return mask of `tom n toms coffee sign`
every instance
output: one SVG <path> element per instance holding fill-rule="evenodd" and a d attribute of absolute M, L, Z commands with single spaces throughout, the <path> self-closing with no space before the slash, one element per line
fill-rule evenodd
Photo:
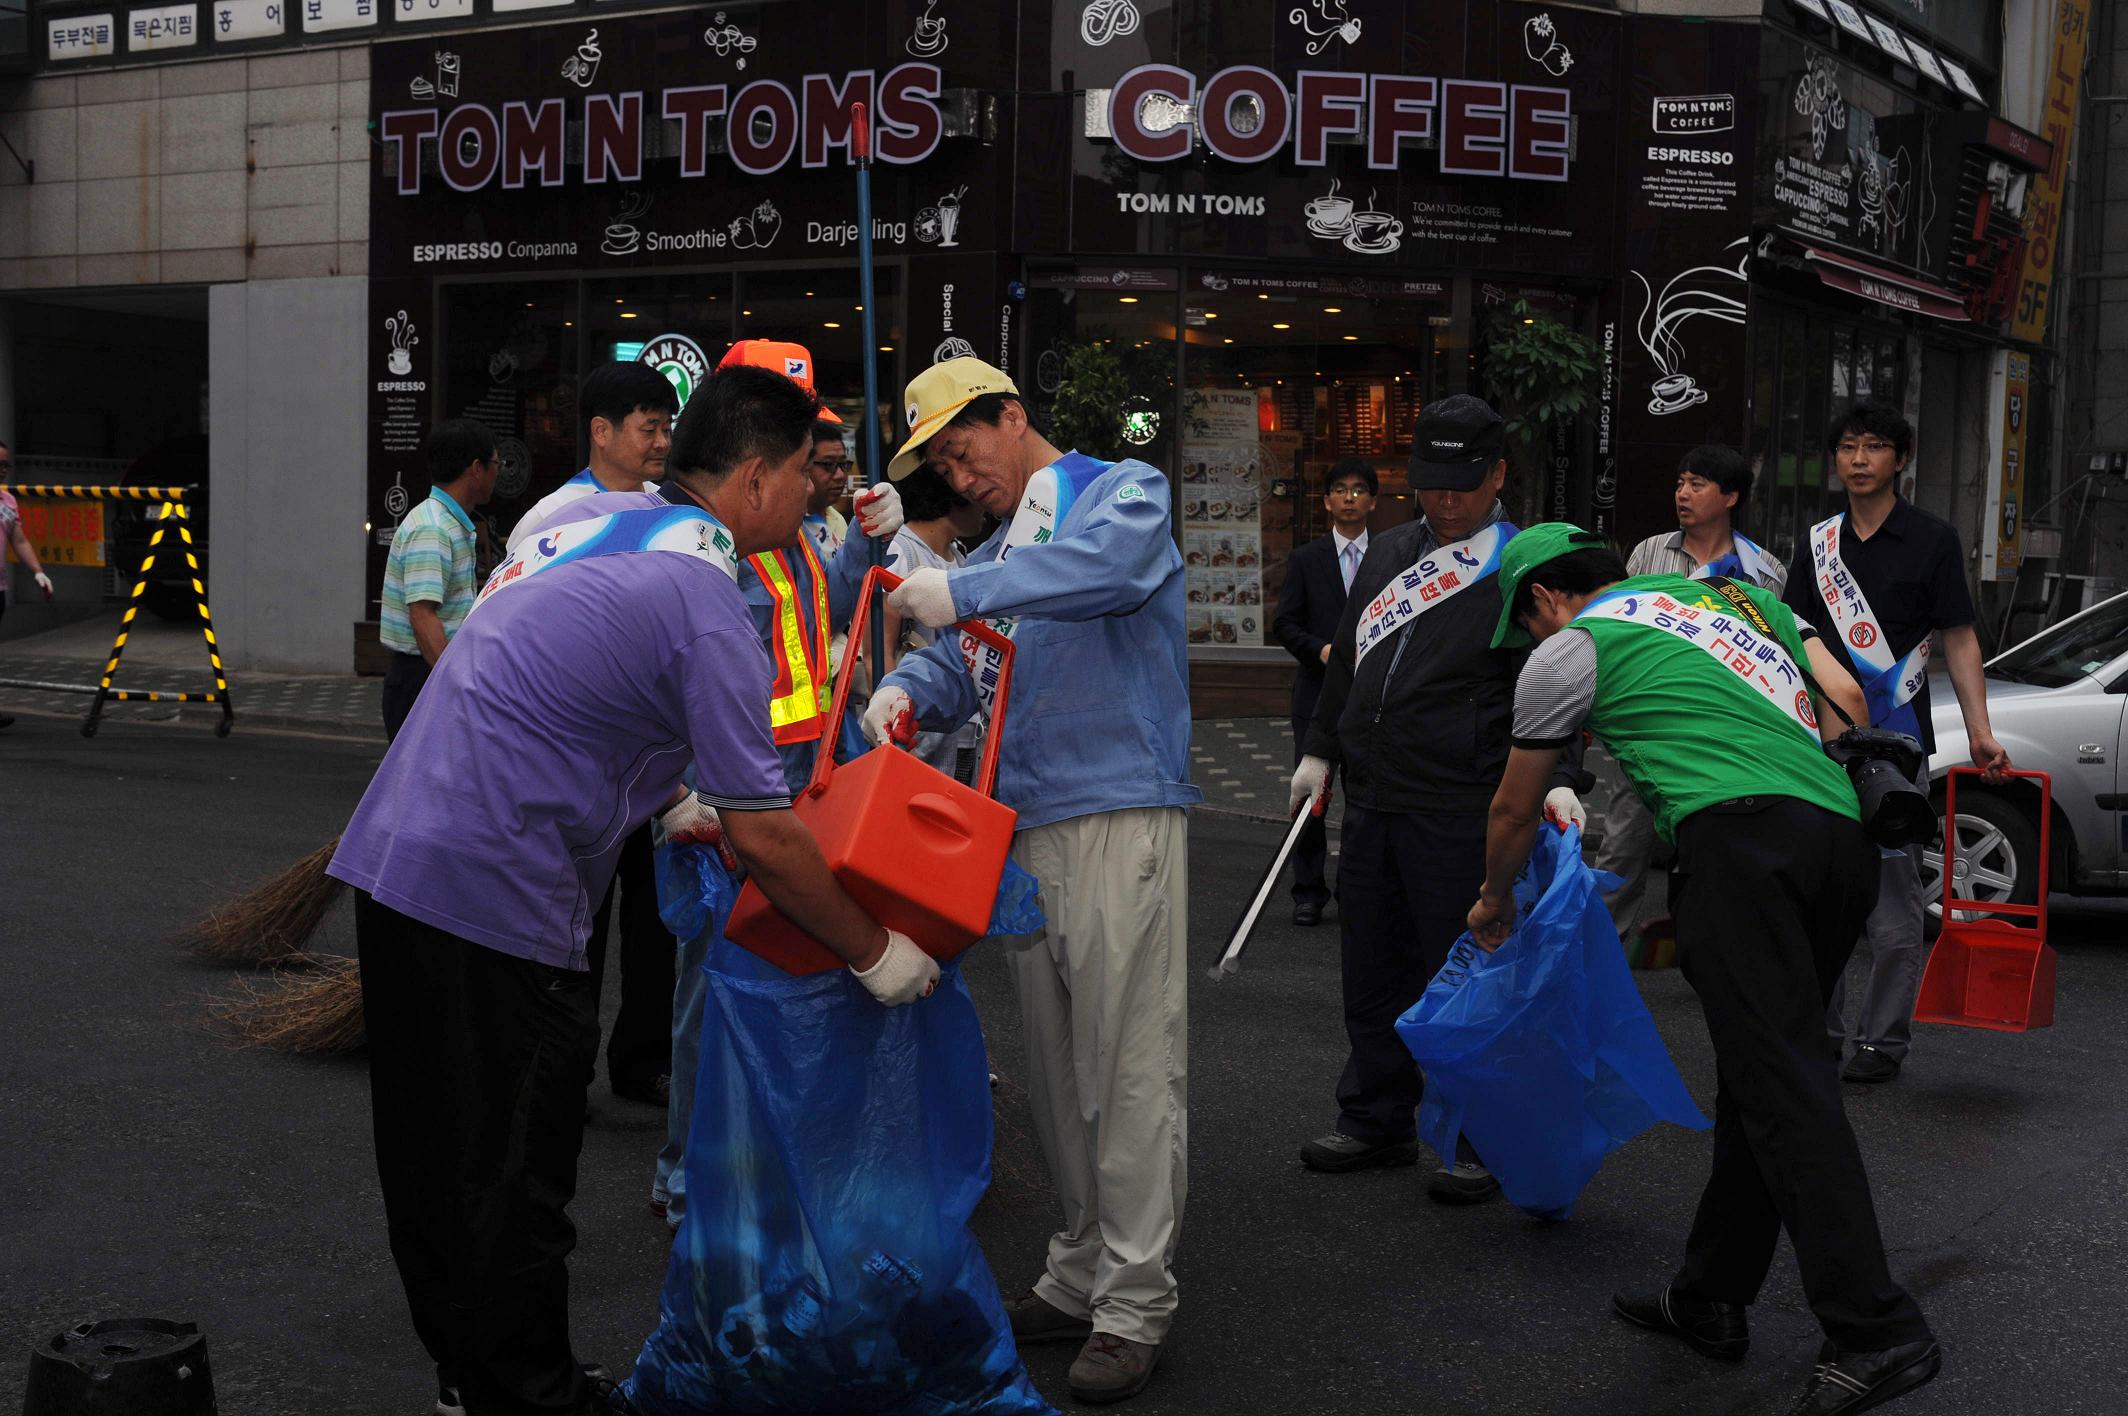
<path fill-rule="evenodd" d="M 455 191 L 566 185 L 571 129 L 581 132 L 582 161 L 576 176 L 584 185 L 641 181 L 651 122 L 677 125 L 679 176 L 696 180 L 711 174 L 713 154 L 723 170 L 761 177 L 781 171 L 795 159 L 809 169 L 847 161 L 853 138 L 852 105 L 861 103 L 878 116 L 873 148 L 879 162 L 908 166 L 932 156 L 944 131 L 939 102 L 943 79 L 938 65 L 916 62 L 897 66 L 882 77 L 869 70 L 807 75 L 796 87 L 764 77 L 742 85 L 715 83 L 670 87 L 658 92 L 592 93 L 579 98 L 513 99 L 393 109 L 380 114 L 377 128 L 400 196 L 418 195 L 433 174 Z"/>
<path fill-rule="evenodd" d="M 381 43 L 372 48 L 371 276 L 493 270 L 635 269 L 741 261 L 847 258 L 858 238 L 851 165 L 858 138 L 852 108 L 865 105 L 872 154 L 873 238 L 882 256 L 994 247 L 1005 208 L 998 147 L 956 136 L 971 93 L 1011 87 L 1013 13 L 972 9 L 920 26 L 928 0 L 875 0 L 866 25 L 826 27 L 802 7 L 774 5 L 590 16 L 546 26 L 450 35 L 447 50 L 432 37 Z"/>
<path fill-rule="evenodd" d="M 1303 71 L 1290 88 L 1276 74 L 1249 64 L 1220 69 L 1202 84 L 1186 69 L 1150 63 L 1124 73 L 1108 94 L 1107 126 L 1118 148 L 1139 162 L 1169 163 L 1192 155 L 1197 137 L 1213 155 L 1243 165 L 1284 157 L 1305 168 L 1326 166 L 1332 142 L 1362 142 L 1370 169 L 1394 171 L 1406 160 L 1407 149 L 1432 147 L 1441 175 L 1563 182 L 1571 175 L 1573 96 L 1563 87 L 1475 79 L 1369 73 Z"/>
<path fill-rule="evenodd" d="M 658 370 L 673 386 L 680 405 L 683 410 L 695 390 L 708 375 L 710 367 L 707 355 L 693 339 L 677 334 L 662 334 L 646 342 L 636 361 Z"/>

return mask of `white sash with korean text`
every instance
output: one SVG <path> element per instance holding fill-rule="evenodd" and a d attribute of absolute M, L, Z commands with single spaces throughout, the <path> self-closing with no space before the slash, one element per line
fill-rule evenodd
<path fill-rule="evenodd" d="M 1902 657 L 1893 657 L 1880 621 L 1859 584 L 1840 556 L 1839 545 L 1844 513 L 1813 526 L 1809 536 L 1818 593 L 1826 605 L 1839 638 L 1856 664 L 1866 670 L 1858 675 L 1868 704 L 1871 725 L 1919 736 L 1918 718 L 1909 704 L 1926 680 L 1928 649 L 1926 636 Z"/>
<path fill-rule="evenodd" d="M 1689 604 L 1663 592 L 1616 591 L 1592 600 L 1576 618 L 1609 618 L 1667 633 L 1707 652 L 1816 742 L 1817 722 L 1807 683 L 1791 656 L 1777 639 L 1750 626 L 1734 611 Z"/>
<path fill-rule="evenodd" d="M 649 551 L 686 554 L 710 563 L 737 582 L 737 552 L 730 532 L 709 513 L 690 505 L 636 509 L 565 523 L 528 536 L 491 574 L 471 607 L 474 612 L 500 591 L 557 566 L 604 555 Z"/>
<path fill-rule="evenodd" d="M 1004 562 L 1016 548 L 1050 543 L 1080 493 L 1115 465 L 1072 451 L 1031 476 L 1006 531 L 996 560 Z M 1002 651 L 964 632 L 958 636 L 960 650 L 980 702 L 980 716 L 986 722 L 995 716 L 995 698 L 1003 657 Z M 997 617 L 986 622 L 989 627 L 1010 640 L 1016 623 L 1013 617 Z M 1129 490 L 1144 494 L 1134 484 Z"/>
<path fill-rule="evenodd" d="M 1499 520 L 1461 541 L 1438 547 L 1392 578 L 1368 604 L 1358 619 L 1354 645 L 1355 666 L 1395 631 L 1417 617 L 1497 571 L 1503 548 L 1518 528 Z"/>

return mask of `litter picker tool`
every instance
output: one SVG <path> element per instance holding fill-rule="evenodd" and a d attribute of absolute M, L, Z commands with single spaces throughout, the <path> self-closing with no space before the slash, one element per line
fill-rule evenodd
<path fill-rule="evenodd" d="M 1208 971 L 1208 977 L 1216 982 L 1239 972 L 1241 955 L 1299 837 L 1310 822 L 1322 820 L 1335 782 L 1334 769 L 1310 808 L 1296 814 L 1273 858 L 1231 931 L 1229 941 L 1218 964 Z"/>

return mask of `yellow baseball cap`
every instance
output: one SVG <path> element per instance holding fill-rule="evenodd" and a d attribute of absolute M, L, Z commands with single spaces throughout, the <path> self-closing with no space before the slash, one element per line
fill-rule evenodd
<path fill-rule="evenodd" d="M 922 464 L 924 446 L 972 401 L 989 394 L 1020 394 L 1015 384 L 1003 372 L 977 358 L 964 355 L 935 364 L 911 380 L 905 389 L 904 410 L 910 436 L 888 465 L 889 481 L 900 481 Z"/>

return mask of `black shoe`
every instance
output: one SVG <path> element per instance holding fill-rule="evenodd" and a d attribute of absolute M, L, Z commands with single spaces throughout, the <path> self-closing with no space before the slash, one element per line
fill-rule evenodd
<path fill-rule="evenodd" d="M 0 714 L 0 731 L 12 726 L 16 720 L 13 715 L 4 714 Z"/>
<path fill-rule="evenodd" d="M 630 1079 L 625 1081 L 618 1077 L 611 1079 L 610 1086 L 613 1094 L 618 1097 L 660 1107 L 667 1107 L 669 1100 L 670 1074 L 659 1074 L 652 1077 Z"/>
<path fill-rule="evenodd" d="M 1941 1369 L 1941 1348 L 1934 1338 L 1873 1352 L 1840 1353 L 1829 1340 L 1823 1346 L 1811 1382 L 1787 1416 L 1842 1416 L 1867 1410 L 1916 1389 L 1934 1378 Z"/>
<path fill-rule="evenodd" d="M 1292 915 L 1292 924 L 1301 927 L 1313 927 L 1321 923 L 1323 908 L 1320 903 L 1304 901 L 1294 904 Z"/>
<path fill-rule="evenodd" d="M 1369 1143 L 1334 1131 L 1303 1144 L 1299 1151 L 1303 1166 L 1322 1172 L 1339 1173 L 1378 1167 L 1400 1167 L 1416 1165 L 1420 1148 L 1416 1139 L 1383 1143 Z"/>
<path fill-rule="evenodd" d="M 1865 1044 L 1858 1045 L 1854 1055 L 1842 1070 L 1841 1076 L 1844 1081 L 1861 1084 L 1878 1084 L 1888 1082 L 1896 1078 L 1901 1070 L 1901 1063 L 1876 1048 Z"/>
<path fill-rule="evenodd" d="M 619 1398 L 619 1388 L 603 1364 L 585 1363 L 580 1366 L 591 1388 L 594 1410 L 632 1411 L 632 1407 Z M 466 1409 L 459 1387 L 448 1384 L 440 1384 L 431 1416 L 466 1416 Z"/>
<path fill-rule="evenodd" d="M 1750 1342 L 1744 1305 L 1695 1299 L 1675 1294 L 1671 1285 L 1656 1293 L 1640 1295 L 1613 1294 L 1613 1310 L 1619 1317 L 1645 1328 L 1678 1336 L 1700 1354 L 1724 1362 L 1739 1362 L 1745 1357 Z"/>
<path fill-rule="evenodd" d="M 1501 1192 L 1500 1183 L 1487 1168 L 1477 1162 L 1457 1161 L 1454 1165 L 1436 1170 L 1428 1183 L 1428 1195 L 1437 1202 L 1455 1205 L 1477 1204 L 1493 1199 Z"/>

